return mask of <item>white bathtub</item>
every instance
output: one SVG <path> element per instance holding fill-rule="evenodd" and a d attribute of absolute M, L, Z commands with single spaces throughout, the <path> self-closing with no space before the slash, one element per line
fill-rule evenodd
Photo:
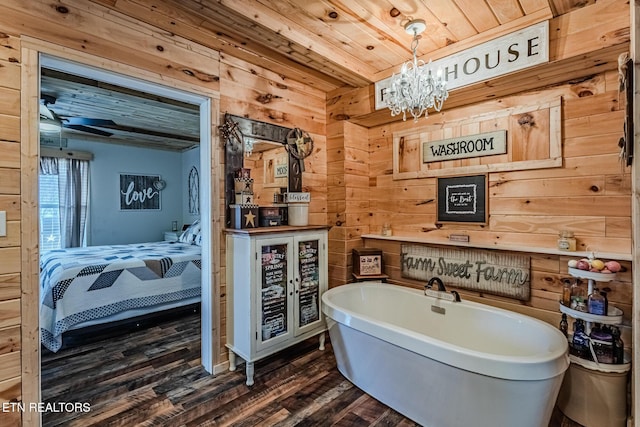
<path fill-rule="evenodd" d="M 559 330 L 537 319 L 485 305 L 466 301 L 451 302 L 426 296 L 422 291 L 378 282 L 367 282 L 340 286 L 323 293 L 322 302 L 339 371 L 354 384 L 375 398 L 422 425 L 428 427 L 547 427 L 565 372 L 569 365 L 567 340 Z"/>

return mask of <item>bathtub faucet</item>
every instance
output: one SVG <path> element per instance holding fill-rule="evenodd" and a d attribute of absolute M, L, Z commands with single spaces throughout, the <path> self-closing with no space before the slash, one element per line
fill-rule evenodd
<path fill-rule="evenodd" d="M 446 292 L 446 289 L 444 284 L 442 280 L 438 277 L 434 277 L 430 279 L 425 287 L 427 289 L 432 289 L 434 282 L 437 284 L 437 290 L 441 292 Z"/>
<path fill-rule="evenodd" d="M 425 286 L 424 291 L 425 295 L 430 296 L 435 298 L 439 298 L 444 299 L 455 302 L 461 302 L 460 294 L 456 291 L 452 291 L 448 293 L 444 284 L 442 280 L 438 277 L 432 277 Z M 432 289 L 435 282 L 437 286 L 437 291 Z"/>

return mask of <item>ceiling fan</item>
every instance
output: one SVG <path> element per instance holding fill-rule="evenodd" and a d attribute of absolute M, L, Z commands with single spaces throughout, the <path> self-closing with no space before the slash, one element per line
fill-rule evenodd
<path fill-rule="evenodd" d="M 112 120 L 98 119 L 79 117 L 61 117 L 56 114 L 54 110 L 50 109 L 49 105 L 54 105 L 57 99 L 53 96 L 45 94 L 41 94 L 41 102 L 39 110 L 40 118 L 40 130 L 44 132 L 60 132 L 62 128 L 68 128 L 97 135 L 107 137 L 113 135 L 113 133 L 94 128 L 89 126 L 105 127 L 118 126 Z"/>

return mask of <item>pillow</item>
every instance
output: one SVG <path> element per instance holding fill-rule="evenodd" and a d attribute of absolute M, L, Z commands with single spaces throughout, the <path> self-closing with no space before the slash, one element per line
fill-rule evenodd
<path fill-rule="evenodd" d="M 199 219 L 195 221 L 185 230 L 183 232 L 177 240 L 182 243 L 192 244 L 196 244 L 196 239 L 200 245 L 201 240 L 200 234 L 201 228 L 200 221 Z"/>

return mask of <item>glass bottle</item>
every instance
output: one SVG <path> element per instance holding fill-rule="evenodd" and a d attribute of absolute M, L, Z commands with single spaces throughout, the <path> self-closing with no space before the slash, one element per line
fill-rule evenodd
<path fill-rule="evenodd" d="M 604 315 L 608 315 L 608 303 L 607 292 L 603 291 L 600 291 L 600 295 L 604 298 Z"/>
<path fill-rule="evenodd" d="M 575 328 L 573 336 L 573 347 L 575 355 L 581 358 L 590 359 L 589 341 L 589 337 L 585 334 L 584 329 L 585 325 L 583 319 L 577 319 L 575 324 Z"/>
<path fill-rule="evenodd" d="M 563 282 L 562 295 L 562 304 L 567 307 L 570 307 L 571 303 L 571 283 L 569 279 L 563 279 L 562 282 Z"/>
<path fill-rule="evenodd" d="M 612 335 L 602 328 L 597 329 L 599 330 L 592 330 L 590 336 L 596 358 L 598 363 L 612 364 L 614 359 L 613 348 L 613 339 Z"/>
<path fill-rule="evenodd" d="M 579 300 L 584 300 L 585 294 L 584 287 L 580 286 L 581 282 L 577 277 L 572 284 L 570 292 L 571 294 L 571 301 L 570 306 L 572 309 L 576 309 L 576 306 Z"/>
<path fill-rule="evenodd" d="M 594 288 L 592 293 L 588 296 L 587 309 L 590 314 L 599 315 L 606 315 L 605 308 L 605 299 L 600 293 L 598 288 Z"/>
<path fill-rule="evenodd" d="M 568 337 L 568 326 L 567 315 L 564 313 L 563 313 L 559 327 L 560 331 L 566 336 L 564 337 Z"/>
<path fill-rule="evenodd" d="M 621 332 L 616 326 L 612 327 L 613 349 L 613 364 L 624 364 L 624 344 L 621 338 Z"/>

